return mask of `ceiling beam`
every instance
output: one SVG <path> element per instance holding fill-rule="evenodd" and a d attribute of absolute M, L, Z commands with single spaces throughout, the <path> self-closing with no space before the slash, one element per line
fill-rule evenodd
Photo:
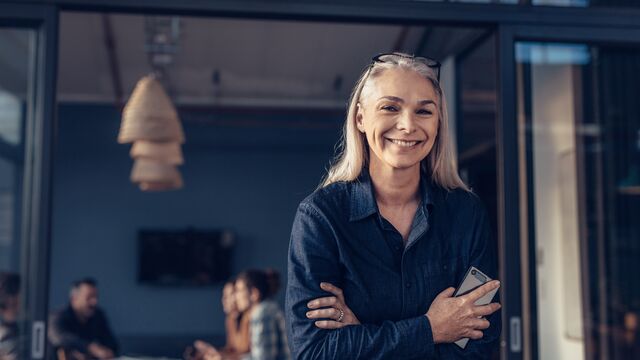
<path fill-rule="evenodd" d="M 102 14 L 103 38 L 107 54 L 109 67 L 109 71 L 112 83 L 114 94 L 114 100 L 116 108 L 122 109 L 124 105 L 124 93 L 122 83 L 122 77 L 120 69 L 120 65 L 118 60 L 116 43 L 113 31 L 111 16 L 105 13 L 106 14 Z"/>
<path fill-rule="evenodd" d="M 284 19 L 346 22 L 395 23 L 425 25 L 425 21 L 433 26 L 442 24 L 471 26 L 476 25 L 518 25 L 585 26 L 607 28 L 639 28 L 640 8 L 536 6 L 509 4 L 487 4 L 452 2 L 380 0 L 363 1 L 349 0 L 311 0 L 301 1 L 279 0 L 91 0 L 23 0 L 19 3 L 58 5 L 64 10 L 89 11 L 99 11 L 196 16 L 212 16 L 272 19 Z M 17 0 L 0 0 L 0 3 L 15 3 Z"/>
<path fill-rule="evenodd" d="M 393 46 L 393 52 L 402 52 L 404 49 L 405 44 L 409 31 L 410 27 L 408 26 L 402 26 Z"/>

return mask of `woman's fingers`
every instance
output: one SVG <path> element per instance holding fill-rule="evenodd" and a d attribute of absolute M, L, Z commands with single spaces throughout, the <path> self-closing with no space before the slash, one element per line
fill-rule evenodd
<path fill-rule="evenodd" d="M 318 318 L 327 319 L 332 319 L 336 320 L 339 319 L 341 314 L 339 310 L 335 308 L 324 308 L 326 309 L 314 310 L 310 311 L 306 313 L 307 318 L 314 319 L 320 319 Z"/>
<path fill-rule="evenodd" d="M 326 282 L 321 282 L 320 285 L 321 289 L 323 289 L 323 290 L 331 293 L 337 297 L 342 301 L 344 301 L 344 298 L 342 289 L 330 283 Z"/>
<path fill-rule="evenodd" d="M 331 320 L 321 320 L 315 322 L 316 327 L 323 329 L 336 329 L 341 328 L 347 325 L 341 322 L 339 322 Z"/>
<path fill-rule="evenodd" d="M 214 347 L 210 344 L 204 341 L 200 340 L 196 340 L 194 343 L 195 348 L 200 351 L 202 352 L 213 351 L 211 350 L 215 351 L 215 347 Z"/>
<path fill-rule="evenodd" d="M 483 336 L 483 332 L 478 330 L 473 330 L 475 331 L 471 331 L 468 337 L 471 339 L 476 340 L 481 339 Z"/>
<path fill-rule="evenodd" d="M 332 306 L 338 303 L 338 299 L 334 296 L 330 296 L 332 297 L 326 297 L 315 299 L 311 301 L 307 304 L 308 308 L 313 309 Z"/>
<path fill-rule="evenodd" d="M 455 291 L 455 288 L 451 287 L 449 287 L 438 294 L 436 298 L 439 299 L 444 298 L 448 298 L 452 297 Z"/>
<path fill-rule="evenodd" d="M 492 314 L 501 308 L 501 305 L 498 303 L 491 303 L 491 304 L 479 306 L 475 306 L 473 310 L 475 315 L 478 316 L 488 316 Z"/>
<path fill-rule="evenodd" d="M 470 303 L 474 303 L 481 298 L 490 292 L 500 287 L 500 282 L 497 280 L 493 280 L 488 282 L 474 290 L 466 295 L 462 296 L 462 297 L 467 299 Z"/>
<path fill-rule="evenodd" d="M 471 322 L 471 326 L 473 329 L 480 330 L 484 330 L 490 327 L 490 323 L 488 320 L 484 319 L 480 318 L 482 319 L 476 319 Z"/>

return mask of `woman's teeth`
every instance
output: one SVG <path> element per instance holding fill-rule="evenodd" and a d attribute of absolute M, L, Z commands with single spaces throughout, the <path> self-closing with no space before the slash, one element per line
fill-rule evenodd
<path fill-rule="evenodd" d="M 410 147 L 415 145 L 419 142 L 417 141 L 407 141 L 392 139 L 387 139 L 397 145 L 405 147 Z"/>

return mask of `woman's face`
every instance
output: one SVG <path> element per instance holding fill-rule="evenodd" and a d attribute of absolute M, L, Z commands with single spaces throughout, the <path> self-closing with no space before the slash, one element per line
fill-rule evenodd
<path fill-rule="evenodd" d="M 427 157 L 434 145 L 438 131 L 439 113 L 436 93 L 431 82 L 414 71 L 402 69 L 388 69 L 375 79 L 368 86 L 363 92 L 357 115 L 357 125 L 359 130 L 366 135 L 370 151 L 370 160 L 373 166 L 387 167 L 393 169 L 408 169 L 420 165 L 421 160 Z"/>
<path fill-rule="evenodd" d="M 234 293 L 234 283 L 227 283 L 223 288 L 222 300 L 223 310 L 225 314 L 228 314 L 237 311 L 236 301 Z"/>
<path fill-rule="evenodd" d="M 234 292 L 235 296 L 236 304 L 238 311 L 243 312 L 247 310 L 251 306 L 250 291 L 245 282 L 241 280 L 237 280 L 235 283 L 235 290 Z"/>

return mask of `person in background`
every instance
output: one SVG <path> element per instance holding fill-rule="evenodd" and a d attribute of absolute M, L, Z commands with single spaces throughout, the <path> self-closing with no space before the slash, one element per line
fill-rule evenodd
<path fill-rule="evenodd" d="M 287 360 L 291 359 L 287 341 L 284 315 L 279 306 L 273 299 L 279 288 L 279 274 L 275 271 L 270 269 L 265 271 L 257 270 L 247 270 L 238 275 L 235 285 L 235 291 L 236 303 L 239 311 L 247 311 L 250 315 L 250 324 L 249 328 L 250 338 L 250 351 L 244 359 L 257 360 Z"/>
<path fill-rule="evenodd" d="M 49 319 L 50 329 L 48 333 L 49 341 L 56 351 L 51 353 L 57 353 L 58 349 L 63 349 L 65 353 L 69 353 L 71 358 L 90 359 L 109 359 L 115 357 L 118 353 L 118 344 L 111 330 L 104 312 L 98 306 L 98 292 L 96 280 L 89 278 L 75 281 L 71 287 L 69 304 L 64 308 L 52 314 Z"/>
<path fill-rule="evenodd" d="M 273 298 L 279 289 L 280 285 L 279 273 L 271 269 L 264 270 L 248 270 L 240 273 L 236 279 L 234 288 L 235 302 L 238 311 L 249 318 L 249 335 L 250 339 L 249 352 L 243 355 L 239 354 L 231 354 L 219 351 L 209 344 L 198 340 L 194 345 L 197 351 L 193 359 L 202 360 L 242 359 L 247 360 L 290 360 L 290 355 L 285 330 L 284 315 Z"/>
<path fill-rule="evenodd" d="M 249 318 L 248 313 L 239 311 L 236 303 L 235 294 L 235 281 L 230 281 L 225 284 L 223 291 L 222 303 L 225 316 L 226 345 L 223 349 L 225 353 L 243 354 L 249 352 L 249 345 L 250 341 L 249 336 Z"/>
<path fill-rule="evenodd" d="M 19 302 L 20 280 L 19 275 L 3 271 L 0 275 L 0 360 L 14 360 L 18 359 L 19 346 L 18 335 L 19 335 L 17 322 L 19 310 Z"/>
<path fill-rule="evenodd" d="M 194 342 L 195 354 L 193 348 L 188 348 L 185 357 L 191 359 L 207 359 L 214 358 L 233 359 L 240 358 L 241 355 L 249 352 L 249 317 L 247 312 L 240 312 L 237 307 L 236 303 L 234 285 L 234 280 L 230 280 L 224 285 L 221 302 L 225 316 L 226 344 L 224 348 L 219 351 L 212 345 L 202 340 L 198 340 Z"/>

